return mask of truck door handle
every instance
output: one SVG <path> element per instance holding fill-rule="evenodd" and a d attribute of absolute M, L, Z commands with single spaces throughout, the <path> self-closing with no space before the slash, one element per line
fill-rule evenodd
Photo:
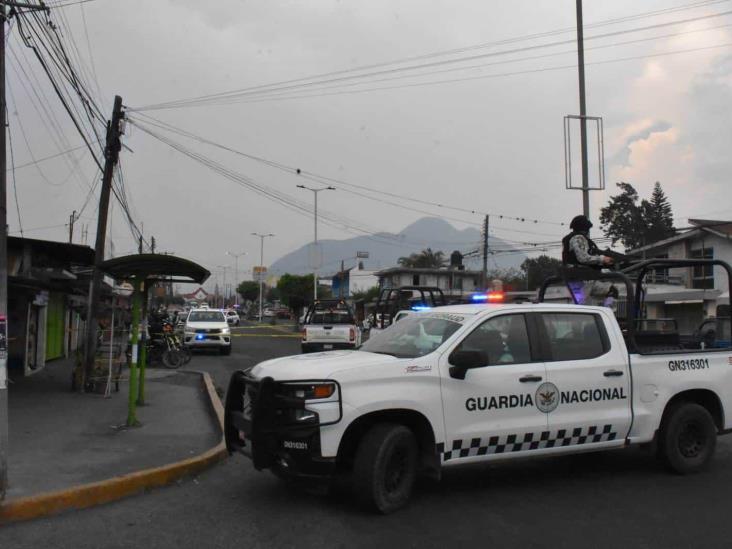
<path fill-rule="evenodd" d="M 538 382 L 542 380 L 542 376 L 532 375 L 527 375 L 522 377 L 518 380 L 521 382 Z"/>
<path fill-rule="evenodd" d="M 604 372 L 604 376 L 607 377 L 618 377 L 623 375 L 623 371 L 611 369 Z"/>

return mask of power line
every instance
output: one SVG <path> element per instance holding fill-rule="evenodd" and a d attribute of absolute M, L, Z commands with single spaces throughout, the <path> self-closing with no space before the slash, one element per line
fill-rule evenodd
<path fill-rule="evenodd" d="M 30 162 L 28 162 L 15 166 L 15 170 L 19 170 L 30 166 L 34 166 L 42 162 L 60 157 L 79 150 L 81 149 L 85 149 L 87 145 L 81 145 L 52 155 L 36 159 Z M 10 171 L 9 169 L 6 171 Z"/>
<path fill-rule="evenodd" d="M 270 84 L 201 96 L 194 98 L 160 103 L 138 108 L 132 110 L 140 111 L 149 110 L 157 110 L 190 106 L 217 101 L 237 99 L 244 97 L 271 94 L 272 92 L 288 90 L 292 91 L 320 85 L 373 77 L 407 71 L 413 71 L 440 66 L 517 53 L 562 45 L 574 44 L 574 39 L 537 44 L 512 49 L 461 57 L 456 59 L 447 59 L 429 62 L 403 67 L 383 69 L 363 74 L 350 74 L 328 78 L 316 75 L 312 77 L 299 79 L 281 84 Z M 585 37 L 586 41 L 599 39 L 658 28 L 689 23 L 728 15 L 732 14 L 732 10 L 629 29 L 625 29 L 617 31 Z M 344 71 L 350 73 L 359 69 Z"/>
<path fill-rule="evenodd" d="M 139 120 L 134 117 L 129 117 L 130 122 L 138 124 L 142 123 L 151 125 L 221 149 L 267 165 L 294 175 L 300 176 L 323 183 L 324 182 L 351 187 L 378 194 L 440 208 L 483 216 L 490 215 L 502 220 L 506 220 L 564 226 L 563 222 L 544 221 L 527 217 L 519 217 L 496 213 L 485 212 L 478 210 L 444 204 L 395 193 L 362 185 L 351 183 L 344 180 L 325 176 L 312 172 L 284 164 L 280 162 L 247 153 L 210 140 L 169 124 L 161 121 L 145 113 L 136 113 L 150 120 Z M 369 199 L 378 201 L 430 215 L 436 215 L 432 212 L 427 212 L 385 200 L 364 195 L 341 187 L 340 189 Z M 455 218 L 439 216 L 448 219 L 477 226 L 481 224 Z"/>
<path fill-rule="evenodd" d="M 23 229 L 21 216 L 17 188 L 17 183 L 16 179 L 13 143 L 12 142 L 12 132 L 10 127 L 7 106 L 5 104 L 5 118 L 8 123 L 8 140 L 10 153 L 13 187 L 16 209 L 21 237 L 23 237 Z M 2 21 L 0 24 L 4 24 Z"/>

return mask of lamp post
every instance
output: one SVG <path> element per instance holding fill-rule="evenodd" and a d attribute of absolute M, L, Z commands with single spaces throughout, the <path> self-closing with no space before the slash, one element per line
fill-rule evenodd
<path fill-rule="evenodd" d="M 251 235 L 256 236 L 260 238 L 260 251 L 259 290 L 259 322 L 262 323 L 263 295 L 263 278 L 261 268 L 263 268 L 263 253 L 264 239 L 268 237 L 272 237 L 276 236 L 272 233 L 263 234 L 257 233 L 251 233 Z"/>
<path fill-rule="evenodd" d="M 317 244 L 318 243 L 317 236 L 317 220 L 318 198 L 318 193 L 327 190 L 336 190 L 334 186 L 329 186 L 318 188 L 314 188 L 303 185 L 297 185 L 298 188 L 308 190 L 314 193 L 314 233 L 313 256 L 313 266 L 314 288 L 314 300 L 317 300 L 318 277 L 317 275 L 318 269 Z"/>
<path fill-rule="evenodd" d="M 239 298 L 238 290 L 239 278 L 238 261 L 241 256 L 247 255 L 247 252 L 234 253 L 227 250 L 226 254 L 235 258 L 235 279 L 234 283 L 235 301 L 235 305 L 239 305 L 238 296 Z"/>
<path fill-rule="evenodd" d="M 226 274 L 230 266 L 226 265 L 218 265 L 217 267 L 221 269 L 223 278 L 222 283 L 222 309 L 226 308 L 227 290 Z"/>

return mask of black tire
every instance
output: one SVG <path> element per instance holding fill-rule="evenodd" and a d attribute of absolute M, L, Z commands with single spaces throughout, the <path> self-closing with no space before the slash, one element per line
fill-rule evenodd
<path fill-rule="evenodd" d="M 165 350 L 162 355 L 161 359 L 164 366 L 169 369 L 176 369 L 180 367 L 183 363 L 182 356 L 179 351 L 175 350 Z"/>
<path fill-rule="evenodd" d="M 658 443 L 659 456 L 667 468 L 671 471 L 678 474 L 688 474 L 697 472 L 706 468 L 715 452 L 717 436 L 717 428 L 711 415 L 703 406 L 693 403 L 682 403 L 668 411 L 659 432 Z"/>
<path fill-rule="evenodd" d="M 191 349 L 185 346 L 181 346 L 178 350 L 181 356 L 181 365 L 185 365 L 189 363 L 191 361 L 192 357 L 192 353 Z"/>
<path fill-rule="evenodd" d="M 230 355 L 231 353 L 231 346 L 229 345 L 230 346 L 220 347 L 219 351 L 220 355 Z"/>
<path fill-rule="evenodd" d="M 390 513 L 404 506 L 409 498 L 417 475 L 418 449 L 416 438 L 410 429 L 402 425 L 384 423 L 375 425 L 361 439 L 356 453 L 353 470 L 353 486 L 356 498 L 368 507 L 373 508 L 384 514 Z"/>

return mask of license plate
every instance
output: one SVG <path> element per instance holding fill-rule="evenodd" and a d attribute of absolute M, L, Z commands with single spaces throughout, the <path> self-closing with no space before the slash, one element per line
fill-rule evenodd
<path fill-rule="evenodd" d="M 333 349 L 333 345 L 331 344 L 324 344 L 323 347 L 324 350 L 329 350 Z"/>
<path fill-rule="evenodd" d="M 252 409 L 251 411 L 252 405 L 251 398 L 248 391 L 245 390 L 243 397 L 243 408 L 242 413 L 245 420 L 251 420 L 252 414 Z"/>

